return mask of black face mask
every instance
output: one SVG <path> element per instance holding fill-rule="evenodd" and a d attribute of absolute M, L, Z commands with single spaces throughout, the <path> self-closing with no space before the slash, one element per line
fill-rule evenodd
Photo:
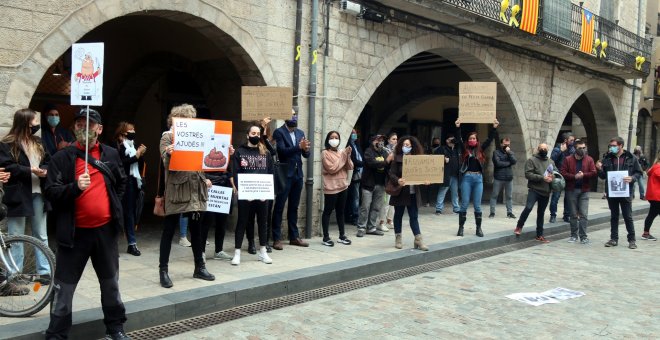
<path fill-rule="evenodd" d="M 296 128 L 297 126 L 297 121 L 290 120 L 286 120 L 285 123 L 287 127 L 292 128 Z"/>
<path fill-rule="evenodd" d="M 260 141 L 260 137 L 258 136 L 251 136 L 247 138 L 251 145 L 258 145 L 259 141 Z"/>
<path fill-rule="evenodd" d="M 436 148 L 440 146 L 440 144 L 438 143 L 433 143 L 432 146 L 434 148 Z"/>
<path fill-rule="evenodd" d="M 541 158 L 546 158 L 548 153 L 548 151 L 546 150 L 540 150 L 539 149 L 538 154 Z"/>
<path fill-rule="evenodd" d="M 131 141 L 135 139 L 136 133 L 134 132 L 127 132 L 126 137 L 126 139 L 131 140 Z"/>
<path fill-rule="evenodd" d="M 34 125 L 36 126 L 31 126 L 31 131 L 32 135 L 36 134 L 40 129 L 40 125 Z"/>

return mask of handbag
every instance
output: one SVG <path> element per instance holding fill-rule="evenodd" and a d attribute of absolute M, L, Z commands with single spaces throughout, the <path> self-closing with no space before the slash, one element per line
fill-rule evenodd
<path fill-rule="evenodd" d="M 391 180 L 389 178 L 386 182 L 385 188 L 385 192 L 391 196 L 397 196 L 400 194 L 403 187 L 397 183 L 395 183 Z"/>
<path fill-rule="evenodd" d="M 164 196 L 160 194 L 161 173 L 161 169 L 163 168 L 162 158 L 159 165 L 157 184 L 157 193 L 155 199 L 154 205 L 153 214 L 157 216 L 165 216 L 164 200 Z"/>

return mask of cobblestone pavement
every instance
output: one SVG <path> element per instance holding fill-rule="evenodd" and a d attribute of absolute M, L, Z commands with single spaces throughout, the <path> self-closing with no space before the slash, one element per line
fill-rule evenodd
<path fill-rule="evenodd" d="M 609 228 L 591 233 L 592 245 L 568 244 L 565 239 L 423 274 L 298 305 L 255 315 L 173 337 L 173 339 L 331 339 L 362 339 L 425 338 L 429 339 L 468 338 L 507 339 L 515 338 L 560 339 L 593 338 L 616 339 L 632 338 L 651 339 L 660 338 L 660 264 L 660 242 L 638 240 L 639 250 L 629 250 L 625 241 L 617 248 L 604 248 L 603 243 L 609 238 Z M 508 294 L 522 292 L 542 292 L 557 287 L 561 287 L 585 292 L 585 296 L 555 304 L 548 304 L 536 307 L 506 298 Z"/>

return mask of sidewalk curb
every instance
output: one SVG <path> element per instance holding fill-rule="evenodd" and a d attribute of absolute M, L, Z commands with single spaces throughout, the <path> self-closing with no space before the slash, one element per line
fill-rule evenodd
<path fill-rule="evenodd" d="M 535 229 L 528 224 L 520 238 L 516 239 L 511 230 L 488 234 L 482 238 L 469 235 L 462 239 L 430 245 L 428 252 L 424 252 L 408 249 L 304 269 L 252 278 L 148 298 L 125 303 L 128 320 L 124 326 L 127 332 L 147 328 L 260 301 L 302 292 L 445 259 L 504 246 L 512 243 L 530 240 L 535 237 Z M 105 329 L 101 307 L 72 313 L 74 324 L 69 334 L 70 338 L 100 338 L 104 336 Z M 1 339 L 43 339 L 49 320 L 46 316 L 2 326 Z M 563 222 L 545 226 L 545 235 L 554 235 L 569 231 L 569 223 Z M 590 216 L 589 225 L 595 225 L 610 221 L 610 212 L 603 212 Z M 647 214 L 649 207 L 633 207 L 633 217 Z"/>

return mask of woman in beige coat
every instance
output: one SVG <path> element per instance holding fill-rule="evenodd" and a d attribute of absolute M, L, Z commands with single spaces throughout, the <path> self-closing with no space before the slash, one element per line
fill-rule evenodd
<path fill-rule="evenodd" d="M 193 277 L 211 281 L 216 278 L 206 270 L 202 251 L 201 230 L 201 221 L 206 208 L 208 196 L 208 189 L 211 185 L 211 181 L 207 179 L 202 171 L 175 171 L 167 170 L 165 174 L 165 220 L 160 245 L 159 269 L 160 283 L 165 289 L 174 286 L 168 274 L 168 264 L 172 241 L 175 231 L 178 227 L 180 214 L 188 217 L 195 267 Z M 163 133 L 160 142 L 160 153 L 165 169 L 169 169 L 169 163 L 171 155 L 174 150 L 172 124 L 172 118 L 196 118 L 196 110 L 192 105 L 184 104 L 172 108 L 168 121 L 169 130 Z"/>
<path fill-rule="evenodd" d="M 338 242 L 345 245 L 350 245 L 351 241 L 345 236 L 344 219 L 344 213 L 347 196 L 348 180 L 348 171 L 355 169 L 351 157 L 352 148 L 349 146 L 342 150 L 337 150 L 340 143 L 340 134 L 336 131 L 330 131 L 327 135 L 325 141 L 325 148 L 322 152 L 322 171 L 324 191 L 324 207 L 322 215 L 323 245 L 333 247 L 334 243 L 329 236 L 329 222 L 332 211 L 335 210 L 339 232 Z"/>

